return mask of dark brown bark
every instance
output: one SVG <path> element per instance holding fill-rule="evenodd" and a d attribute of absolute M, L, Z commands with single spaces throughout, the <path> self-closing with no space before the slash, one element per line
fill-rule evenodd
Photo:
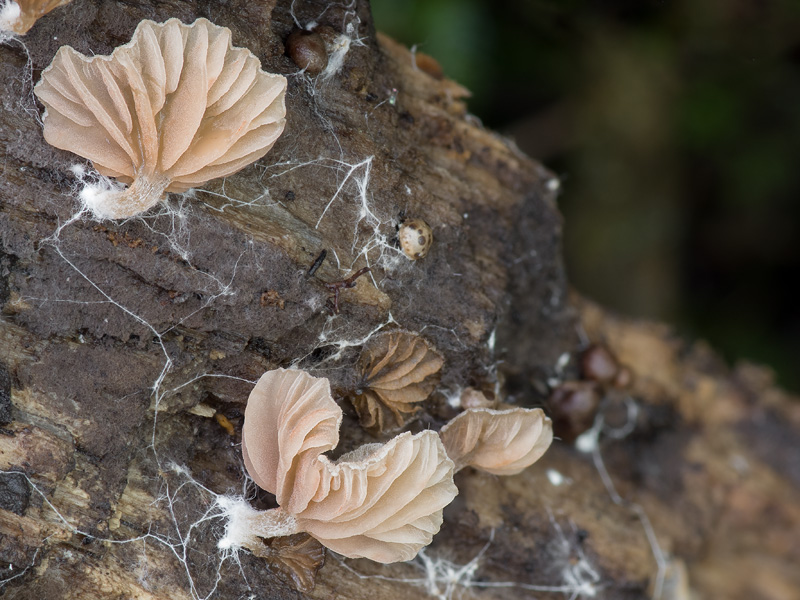
<path fill-rule="evenodd" d="M 562 353 L 579 351 L 579 322 L 593 341 L 604 341 L 635 376 L 630 394 L 607 391 L 600 410 L 609 425 L 622 427 L 624 406 L 636 405 L 635 427 L 621 440 L 602 434 L 600 449 L 621 499 L 611 495 L 599 476 L 597 455 L 557 441 L 542 461 L 517 477 L 497 478 L 466 470 L 456 477 L 461 493 L 445 513 L 445 525 L 426 554 L 465 565 L 490 542 L 474 573 L 475 581 L 594 589 L 598 598 L 647 598 L 657 587 L 660 573 L 643 523 L 651 522 L 673 585 L 686 581 L 698 598 L 797 598 L 800 557 L 798 443 L 800 413 L 759 368 L 745 366 L 730 373 L 703 345 L 687 346 L 663 327 L 617 319 L 588 304 L 568 299 L 560 252 L 560 217 L 554 205 L 555 177 L 466 114 L 463 88 L 417 69 L 408 50 L 375 33 L 365 0 L 350 10 L 323 2 L 297 2 L 297 17 L 303 25 L 315 20 L 355 39 L 338 74 L 325 82 L 300 75 L 282 46 L 295 26 L 287 1 L 123 2 L 76 0 L 41 20 L 21 42 L 0 45 L 0 238 L 0 470 L 0 596 L 20 598 L 402 598 L 421 592 L 404 580 L 425 577 L 417 567 L 341 560 L 329 555 L 312 592 L 300 593 L 278 563 L 246 553 L 224 562 L 217 547 L 224 524 L 221 518 L 200 522 L 217 494 L 241 494 L 244 478 L 239 445 L 242 411 L 252 384 L 266 369 L 296 364 L 329 378 L 340 399 L 354 390 L 358 350 L 372 331 L 398 326 L 424 336 L 444 356 L 441 384 L 412 427 L 438 427 L 454 414 L 446 395 L 468 385 L 492 394 L 499 382 L 507 401 L 527 406 L 547 405 L 550 384 L 578 377 L 575 355 L 560 375 L 554 368 Z M 70 165 L 83 161 L 44 143 L 30 86 L 62 43 L 100 55 L 127 41 L 141 18 L 164 20 L 175 15 L 188 23 L 201 15 L 234 31 L 234 43 L 252 49 L 267 70 L 288 75 L 287 130 L 265 159 L 225 181 L 212 182 L 183 202 L 178 221 L 171 213 L 123 223 L 67 222 L 78 208 Z M 394 248 L 396 227 L 405 218 L 422 218 L 434 229 L 433 247 L 424 259 L 410 262 Z M 569 598 L 573 591 L 536 591 L 522 587 L 473 589 L 477 597 Z M 338 316 L 329 315 L 327 283 L 344 279 L 368 263 L 373 271 L 340 294 Z M 345 400 L 341 451 L 370 440 Z M 328 256 L 313 276 L 307 273 L 323 249 Z M 261 493 L 253 504 L 268 507 L 272 499 Z M 686 597 L 665 588 L 662 598 Z"/>

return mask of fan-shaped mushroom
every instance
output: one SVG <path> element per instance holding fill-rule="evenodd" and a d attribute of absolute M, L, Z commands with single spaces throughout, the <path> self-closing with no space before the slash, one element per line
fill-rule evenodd
<path fill-rule="evenodd" d="M 305 531 L 329 548 L 349 557 L 363 557 L 385 563 L 408 560 L 432 540 L 442 521 L 442 510 L 457 494 L 453 479 L 453 462 L 448 458 L 439 436 L 429 430 L 415 435 L 406 432 L 384 444 L 369 444 L 332 461 L 322 454 L 337 445 L 342 412 L 332 397 L 328 380 L 313 377 L 302 371 L 278 369 L 264 374 L 249 397 L 243 429 L 243 454 L 247 471 L 259 486 L 276 495 L 279 507 L 262 513 L 249 508 L 237 511 L 229 526 L 223 545 L 258 546 L 258 537 L 282 536 Z"/>
<path fill-rule="evenodd" d="M 231 175 L 266 154 L 284 129 L 286 78 L 260 70 L 260 61 L 247 49 L 232 47 L 230 30 L 201 18 L 188 26 L 173 18 L 162 24 L 147 20 L 140 22 L 129 43 L 115 49 L 110 56 L 84 56 L 68 46 L 62 46 L 36 86 L 35 93 L 45 106 L 44 135 L 49 144 L 90 159 L 100 174 L 113 177 L 131 186 L 82 193 L 83 202 L 100 218 L 126 218 L 144 211 L 158 203 L 166 192 L 182 192 L 218 177 Z"/>
<path fill-rule="evenodd" d="M 539 409 L 516 408 L 498 410 L 486 408 L 475 408 L 467 410 L 455 417 L 441 429 L 440 436 L 448 454 L 456 466 L 456 471 L 469 466 L 497 475 L 510 475 L 518 473 L 538 460 L 552 443 L 552 421 Z"/>
<path fill-rule="evenodd" d="M 359 360 L 362 377 L 359 393 L 352 401 L 359 415 L 362 426 L 373 433 L 386 431 L 387 412 L 393 415 L 397 428 L 405 423 L 405 415 L 415 412 L 418 408 L 417 403 L 426 399 L 437 385 L 439 372 L 443 364 L 443 359 L 421 336 L 403 331 L 395 331 L 377 336 L 366 345 Z"/>
<path fill-rule="evenodd" d="M 41 17 L 58 7 L 68 3 L 73 0 L 0 0 L 0 33 L 4 31 L 10 31 L 18 35 L 24 35 L 35 23 Z"/>

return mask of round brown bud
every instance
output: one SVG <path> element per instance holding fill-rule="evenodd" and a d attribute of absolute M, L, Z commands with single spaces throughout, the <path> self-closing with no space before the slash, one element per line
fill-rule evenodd
<path fill-rule="evenodd" d="M 328 57 L 325 42 L 318 33 L 297 29 L 291 33 L 286 42 L 286 51 L 289 57 L 294 61 L 296 65 L 310 74 L 315 75 L 323 71 L 327 65 L 328 61 Z"/>
<path fill-rule="evenodd" d="M 599 345 L 592 345 L 581 354 L 580 360 L 581 372 L 584 379 L 605 383 L 609 383 L 613 381 L 620 370 L 620 366 L 613 354 L 605 346 Z"/>
<path fill-rule="evenodd" d="M 581 381 L 567 381 L 554 388 L 551 394 L 549 402 L 555 434 L 568 442 L 572 442 L 581 434 L 590 429 L 594 422 L 601 398 L 597 385 L 593 382 Z"/>

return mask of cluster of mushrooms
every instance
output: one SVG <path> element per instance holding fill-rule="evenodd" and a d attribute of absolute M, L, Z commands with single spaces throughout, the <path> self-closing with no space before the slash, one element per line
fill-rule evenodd
<path fill-rule="evenodd" d="M 471 405 L 438 431 L 402 432 L 384 443 L 367 444 L 332 461 L 323 454 L 337 447 L 343 412 L 333 398 L 328 379 L 314 377 L 301 370 L 275 369 L 264 374 L 251 393 L 246 408 L 242 436 L 243 455 L 246 469 L 258 486 L 274 494 L 280 507 L 262 512 L 249 512 L 233 525 L 240 533 L 236 544 L 258 550 L 260 539 L 306 532 L 327 547 L 350 558 L 367 558 L 383 563 L 411 560 L 441 528 L 443 510 L 458 494 L 453 475 L 469 466 L 496 475 L 514 475 L 540 459 L 552 441 L 552 423 L 541 410 L 516 407 L 497 408 L 481 393 L 468 388 L 461 403 Z M 433 390 L 442 359 L 422 337 L 407 331 L 381 333 L 364 347 L 360 362 L 362 390 L 352 401 L 367 430 L 378 433 L 401 428 Z"/>
<path fill-rule="evenodd" d="M 241 447 L 247 471 L 258 486 L 275 495 L 280 507 L 263 512 L 248 508 L 232 517 L 225 537 L 231 544 L 258 552 L 264 539 L 306 532 L 327 547 L 348 557 L 364 557 L 383 563 L 410 560 L 429 542 L 441 526 L 443 509 L 457 495 L 453 474 L 467 465 L 497 475 L 516 474 L 537 460 L 552 442 L 552 425 L 541 409 L 499 408 L 474 389 L 464 394 L 461 405 L 468 408 L 438 431 L 403 432 L 383 443 L 367 444 L 333 461 L 324 454 L 338 445 L 342 411 L 332 396 L 329 382 L 300 370 L 275 369 L 264 374 L 248 397 Z M 140 214 L 161 201 L 168 192 L 180 192 L 235 172 L 265 155 L 284 129 L 286 78 L 261 70 L 259 61 L 249 50 L 232 46 L 230 31 L 201 18 L 188 26 L 173 18 L 162 24 L 142 20 L 129 43 L 115 49 L 110 56 L 84 56 L 68 46 L 61 47 L 34 90 L 44 107 L 44 137 L 50 144 L 90 159 L 99 174 L 116 179 L 102 188 L 83 190 L 82 201 L 98 219 L 120 219 Z M 373 434 L 402 429 L 436 387 L 443 359 L 421 336 L 397 330 L 376 336 L 361 350 L 361 385 L 351 399 L 364 427 Z M 0 4 L 0 26 L 22 35 L 38 17 L 66 1 L 7 0 Z M 414 222 L 401 232 L 400 241 L 409 259 L 423 258 L 430 246 L 432 232 L 423 222 Z"/>

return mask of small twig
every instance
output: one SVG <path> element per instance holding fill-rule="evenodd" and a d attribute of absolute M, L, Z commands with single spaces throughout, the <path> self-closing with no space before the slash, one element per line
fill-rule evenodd
<path fill-rule="evenodd" d="M 324 284 L 325 286 L 333 295 L 328 301 L 328 308 L 331 312 L 331 314 L 339 314 L 339 294 L 342 289 L 349 289 L 355 287 L 358 278 L 370 271 L 370 267 L 364 267 L 347 278 L 343 280 Z"/>

